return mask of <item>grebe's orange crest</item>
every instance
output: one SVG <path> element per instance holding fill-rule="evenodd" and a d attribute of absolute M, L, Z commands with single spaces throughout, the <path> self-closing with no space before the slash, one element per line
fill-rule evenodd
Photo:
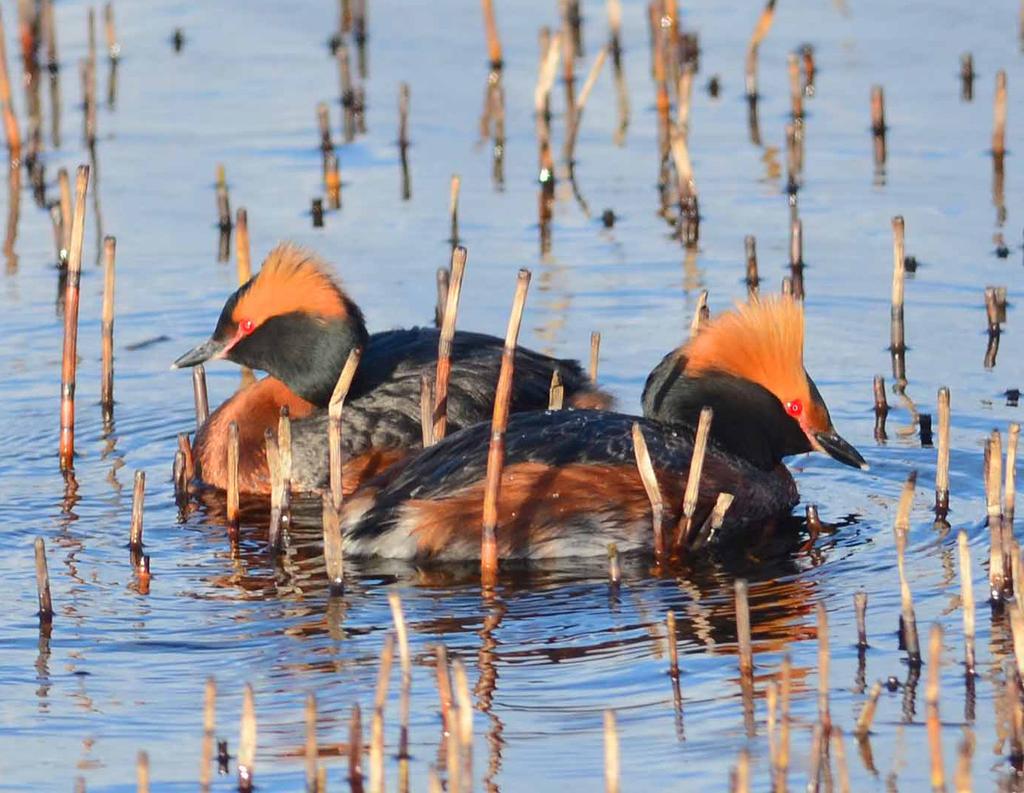
<path fill-rule="evenodd" d="M 291 243 L 282 243 L 273 249 L 265 259 L 259 273 L 239 293 L 237 302 L 232 312 L 232 318 L 235 323 L 246 321 L 258 326 L 271 317 L 298 311 L 330 318 L 345 318 L 348 314 L 348 302 L 338 283 L 332 275 L 329 267 L 318 255 Z"/>
<path fill-rule="evenodd" d="M 685 361 L 684 373 L 696 375 L 717 370 L 757 383 L 774 394 L 792 416 L 807 430 L 826 430 L 830 423 L 827 410 L 812 394 L 803 362 L 804 316 L 802 305 L 790 296 L 773 296 L 742 304 L 704 323 L 697 336 L 686 344 L 679 352 Z"/>

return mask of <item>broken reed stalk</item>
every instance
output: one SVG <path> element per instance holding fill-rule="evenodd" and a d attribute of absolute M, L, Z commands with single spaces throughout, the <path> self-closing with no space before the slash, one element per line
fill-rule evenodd
<path fill-rule="evenodd" d="M 948 387 L 941 387 L 938 392 L 938 407 L 939 429 L 935 486 L 935 509 L 938 521 L 944 520 L 948 514 L 949 502 L 950 404 L 950 391 Z"/>
<path fill-rule="evenodd" d="M 708 303 L 708 290 L 701 290 L 700 295 L 699 293 L 690 328 L 690 338 L 692 339 L 697 336 L 703 322 L 707 319 L 709 314 Z"/>
<path fill-rule="evenodd" d="M 488 51 L 489 66 L 492 71 L 500 71 L 503 65 L 502 56 L 502 48 L 498 33 L 493 4 L 493 0 L 481 0 Z"/>
<path fill-rule="evenodd" d="M 452 251 L 449 283 L 439 337 L 432 417 L 432 440 L 435 444 L 446 436 L 447 428 L 448 387 L 450 382 L 452 350 L 462 285 L 467 259 L 467 251 L 463 246 L 458 246 Z"/>
<path fill-rule="evenodd" d="M 287 406 L 282 406 L 279 413 L 278 432 L 277 437 L 279 464 L 280 468 L 279 489 L 280 520 L 275 524 L 271 523 L 269 534 L 269 542 L 271 551 L 277 553 L 283 546 L 291 520 L 291 483 L 293 464 L 291 423 L 290 412 Z"/>
<path fill-rule="evenodd" d="M 744 676 L 752 676 L 753 668 L 753 662 L 749 605 L 748 594 L 749 590 L 747 581 L 743 579 L 737 579 L 734 583 L 734 588 L 739 669 Z"/>
<path fill-rule="evenodd" d="M 141 552 L 143 545 L 143 519 L 146 475 L 144 471 L 135 471 L 134 477 L 130 529 L 129 549 L 136 554 Z"/>
<path fill-rule="evenodd" d="M 929 669 L 926 691 L 927 727 L 931 764 L 931 782 L 933 791 L 945 791 L 944 773 L 941 746 L 941 724 L 939 712 L 940 679 L 942 640 L 942 627 L 935 623 L 930 629 L 929 642 Z"/>
<path fill-rule="evenodd" d="M 483 511 L 481 558 L 481 571 L 485 578 L 491 579 L 496 575 L 498 567 L 498 553 L 495 533 L 498 525 L 498 502 L 500 494 L 501 476 L 504 460 L 504 436 L 508 420 L 514 371 L 514 359 L 521 322 L 531 275 L 529 270 L 520 268 L 517 279 L 517 285 L 507 329 L 499 377 L 496 392 L 487 462 L 487 470 Z"/>
<path fill-rule="evenodd" d="M 793 288 L 792 293 L 796 299 L 803 300 L 805 295 L 804 290 L 803 272 L 804 268 L 803 253 L 802 222 L 799 218 L 794 218 L 791 223 L 790 230 L 790 265 Z"/>
<path fill-rule="evenodd" d="M 665 557 L 664 533 L 665 529 L 664 512 L 664 503 L 659 484 L 657 480 L 645 438 L 639 422 L 633 422 L 632 427 L 632 438 L 636 462 L 641 481 L 651 505 L 653 532 L 653 545 L 656 559 L 660 561 Z"/>
<path fill-rule="evenodd" d="M 45 542 L 42 537 L 37 537 L 34 542 L 35 564 L 38 603 L 39 607 L 38 615 L 41 626 L 52 624 L 53 610 L 47 561 L 46 559 Z"/>
<path fill-rule="evenodd" d="M 831 721 L 829 705 L 829 675 L 830 659 L 829 628 L 827 612 L 823 603 L 819 601 L 817 605 L 818 672 L 818 708 L 819 722 L 826 733 L 831 729 Z"/>
<path fill-rule="evenodd" d="M 873 382 L 873 388 L 875 420 L 874 435 L 876 442 L 883 443 L 887 438 L 886 428 L 885 425 L 889 408 L 886 397 L 884 378 L 880 375 L 875 375 Z"/>
<path fill-rule="evenodd" d="M 203 733 L 199 779 L 200 789 L 205 793 L 209 791 L 211 779 L 211 768 L 214 752 L 216 721 L 216 697 L 217 691 L 215 679 L 210 677 L 206 680 L 204 692 L 203 725 Z"/>
<path fill-rule="evenodd" d="M 308 692 L 306 697 L 304 713 L 305 717 L 305 763 L 306 789 L 308 793 L 318 793 L 317 781 L 318 773 L 318 760 L 319 756 L 317 734 L 317 709 L 316 698 L 314 692 Z"/>
<path fill-rule="evenodd" d="M 120 53 L 120 47 L 117 38 L 113 7 L 112 2 L 107 2 L 104 6 L 104 23 L 108 55 L 111 61 L 118 61 Z"/>
<path fill-rule="evenodd" d="M 590 339 L 590 349 L 589 368 L 588 372 L 590 382 L 596 385 L 598 377 L 599 361 L 601 338 L 601 333 L 597 331 L 592 331 Z"/>
<path fill-rule="evenodd" d="M 461 179 L 458 174 L 453 174 L 450 181 L 449 209 L 450 223 L 450 241 L 453 246 L 458 245 L 459 238 L 458 210 Z"/>
<path fill-rule="evenodd" d="M 709 544 L 714 536 L 722 527 L 725 517 L 735 498 L 733 494 L 723 492 L 718 494 L 710 515 L 701 528 L 691 547 L 695 551 Z"/>
<path fill-rule="evenodd" d="M 699 238 L 699 198 L 686 138 L 676 127 L 670 131 L 670 151 L 676 172 L 679 209 L 678 232 L 683 243 L 688 246 L 696 245 Z"/>
<path fill-rule="evenodd" d="M 281 478 L 280 455 L 275 434 L 271 428 L 267 427 L 264 432 L 265 451 L 270 481 L 270 511 L 268 531 L 268 536 L 276 536 L 280 530 L 281 512 Z"/>
<path fill-rule="evenodd" d="M 905 254 L 905 224 L 902 216 L 896 216 L 892 218 L 893 242 L 893 266 L 890 333 L 891 337 L 890 349 L 892 358 L 893 374 L 897 387 L 902 387 L 906 385 L 904 318 Z"/>
<path fill-rule="evenodd" d="M 88 165 L 79 165 L 76 172 L 75 201 L 71 226 L 71 235 L 64 303 L 64 335 L 62 365 L 59 457 L 61 470 L 66 472 L 73 469 L 75 421 L 75 402 L 79 300 L 82 254 L 87 191 L 90 169 Z"/>
<path fill-rule="evenodd" d="M 584 110 L 588 99 L 603 65 L 608 53 L 607 47 L 601 49 L 595 57 L 579 95 L 571 108 L 563 151 L 563 160 L 571 170 L 574 162 L 573 157 Z"/>
<path fill-rule="evenodd" d="M 407 790 L 408 766 L 409 757 L 408 748 L 408 737 L 410 702 L 411 676 L 411 659 L 408 641 L 408 634 L 400 597 L 397 592 L 391 592 L 387 595 L 394 623 L 398 642 L 401 673 L 400 706 L 400 733 L 398 755 L 402 775 L 406 782 L 404 786 L 400 783 L 398 788 Z"/>
<path fill-rule="evenodd" d="M 752 235 L 745 236 L 746 276 L 745 281 L 747 288 L 748 298 L 756 298 L 759 293 L 759 286 L 760 280 L 758 272 L 758 265 L 756 249 L 756 238 Z"/>
<path fill-rule="evenodd" d="M 745 68 L 745 82 L 747 99 L 752 103 L 757 101 L 758 96 L 757 88 L 758 82 L 758 50 L 759 46 L 771 28 L 774 16 L 775 0 L 768 0 L 767 4 L 759 17 L 748 45 Z"/>
<path fill-rule="evenodd" d="M 901 605 L 901 623 L 903 643 L 907 654 L 907 662 L 910 667 L 915 668 L 921 666 L 921 657 L 916 622 L 911 593 L 905 572 L 905 553 L 907 537 L 910 526 L 909 521 L 917 475 L 917 471 L 912 471 L 905 482 L 898 505 L 894 528 L 897 552 L 898 573 L 900 583 Z"/>
<path fill-rule="evenodd" d="M 251 259 L 251 249 L 247 218 L 247 210 L 243 207 L 239 207 L 236 214 L 236 256 L 238 281 L 240 286 L 245 284 L 252 278 Z"/>
<path fill-rule="evenodd" d="M 251 684 L 246 683 L 243 692 L 240 733 L 237 758 L 238 772 L 238 788 L 241 793 L 251 793 L 254 787 L 254 769 L 257 739 L 257 724 L 255 710 L 253 690 Z"/>
<path fill-rule="evenodd" d="M 866 623 L 866 613 L 868 598 L 866 591 L 859 591 L 854 594 L 854 601 L 858 639 L 856 646 L 861 649 L 866 649 L 869 645 L 867 640 Z"/>
<path fill-rule="evenodd" d="M 344 567 L 343 544 L 338 511 L 334 506 L 331 494 L 325 492 L 322 496 L 322 519 L 323 527 L 324 559 L 330 594 L 334 596 L 342 594 L 344 590 Z"/>
<path fill-rule="evenodd" d="M 973 60 L 973 56 L 970 52 L 961 54 L 960 63 L 961 93 L 961 99 L 964 101 L 972 101 L 973 97 L 973 86 L 975 75 Z"/>
<path fill-rule="evenodd" d="M 674 547 L 678 551 L 684 551 L 693 527 L 693 520 L 697 505 L 701 476 L 713 414 L 712 408 L 704 406 L 701 410 L 695 435 L 680 519 L 677 526 Z"/>
<path fill-rule="evenodd" d="M 549 389 L 549 399 L 548 410 L 559 410 L 563 409 L 564 403 L 564 386 L 559 372 L 556 368 L 552 373 L 551 383 Z"/>
<path fill-rule="evenodd" d="M 373 718 L 371 728 L 369 759 L 369 793 L 384 793 L 385 786 L 384 773 L 383 722 L 394 652 L 394 636 L 390 633 L 386 636 L 380 657 L 380 664 L 375 696 Z"/>
<path fill-rule="evenodd" d="M 550 144 L 550 120 L 547 110 L 551 91 L 554 83 L 561 50 L 561 33 L 556 33 L 551 36 L 546 53 L 541 62 L 534 94 L 534 105 L 539 151 L 539 179 L 545 194 L 549 198 L 553 195 L 554 185 L 554 164 Z"/>
<path fill-rule="evenodd" d="M 987 320 L 987 329 L 988 337 L 984 361 L 985 369 L 993 369 L 996 364 L 1001 333 L 999 304 L 995 287 L 986 287 L 984 291 Z"/>
<path fill-rule="evenodd" d="M 990 552 L 989 573 L 990 597 L 993 604 L 1000 604 L 1006 590 L 1005 569 L 1005 550 L 1003 546 L 1001 505 L 1002 463 L 1001 434 L 993 429 L 987 444 L 987 451 L 985 485 L 987 519 L 990 536 Z"/>
<path fill-rule="evenodd" d="M 349 735 L 348 777 L 351 793 L 363 793 L 363 780 L 362 761 L 363 741 L 362 734 L 361 711 L 357 702 L 352 706 Z"/>
<path fill-rule="evenodd" d="M 870 98 L 871 114 L 871 129 L 873 137 L 873 155 L 876 172 L 880 172 L 884 166 L 886 159 L 886 133 L 884 93 L 882 86 L 876 85 L 871 88 Z"/>
<path fill-rule="evenodd" d="M 994 118 L 992 138 L 992 153 L 998 167 L 1001 167 L 1005 152 L 1005 129 L 1007 113 L 1007 78 L 1005 70 L 1001 69 L 996 74 L 996 85 L 994 101 Z"/>
<path fill-rule="evenodd" d="M 227 456 L 227 526 L 230 537 L 237 537 L 239 525 L 239 428 L 237 422 L 233 421 L 229 424 Z"/>
<path fill-rule="evenodd" d="M 344 403 L 359 365 L 362 352 L 361 347 L 351 350 L 333 391 L 328 407 L 329 461 L 329 480 L 332 505 L 336 511 L 340 511 L 343 501 L 342 416 Z"/>
<path fill-rule="evenodd" d="M 329 208 L 335 210 L 340 209 L 342 204 L 341 195 L 341 188 L 340 159 L 333 149 L 326 154 L 324 162 L 325 172 L 325 187 Z"/>
<path fill-rule="evenodd" d="M 21 138 L 17 120 L 13 110 L 5 42 L 6 36 L 2 18 L 0 15 L 0 109 L 2 109 L 6 139 L 9 152 L 9 163 L 14 168 L 20 167 L 21 157 Z"/>
<path fill-rule="evenodd" d="M 973 582 L 967 532 L 962 529 L 958 534 L 958 554 L 965 643 L 965 671 L 968 676 L 973 676 L 975 672 L 975 602 L 973 590 Z"/>
<path fill-rule="evenodd" d="M 429 376 L 425 373 L 421 373 L 420 380 L 420 419 L 422 444 L 424 448 L 428 448 L 434 444 L 433 423 L 433 395 Z"/>
<path fill-rule="evenodd" d="M 791 115 L 794 122 L 802 121 L 804 117 L 803 102 L 803 89 L 801 77 L 800 62 L 797 53 L 790 53 L 787 57 L 787 70 L 789 79 L 791 106 Z"/>
<path fill-rule="evenodd" d="M 619 793 L 620 777 L 620 751 L 616 717 L 614 711 L 607 709 L 604 713 L 604 761 L 605 789 L 606 793 Z"/>
<path fill-rule="evenodd" d="M 229 232 L 232 226 L 231 221 L 230 203 L 224 164 L 217 164 L 216 169 L 216 199 L 218 215 L 218 226 L 222 232 Z"/>
<path fill-rule="evenodd" d="M 204 366 L 200 364 L 193 368 L 192 373 L 193 389 L 197 432 L 205 424 L 209 417 L 209 409 L 208 394 Z"/>
<path fill-rule="evenodd" d="M 186 483 L 191 481 L 195 474 L 195 465 L 188 433 L 179 433 L 178 438 L 178 447 L 184 458 L 184 470 Z"/>
<path fill-rule="evenodd" d="M 113 340 L 116 242 L 115 237 L 107 236 L 104 240 L 104 281 L 101 325 L 102 351 L 101 406 L 104 417 L 107 422 L 112 417 L 114 401 L 113 392 Z"/>
<path fill-rule="evenodd" d="M 854 733 L 858 739 L 864 739 L 869 733 L 877 707 L 878 700 L 880 696 L 883 686 L 882 681 L 876 681 L 872 686 L 869 693 L 868 698 L 858 717 Z"/>

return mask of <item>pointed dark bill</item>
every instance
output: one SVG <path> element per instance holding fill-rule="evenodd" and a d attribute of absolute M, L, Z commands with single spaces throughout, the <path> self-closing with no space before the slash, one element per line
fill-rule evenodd
<path fill-rule="evenodd" d="M 868 470 L 868 464 L 856 449 L 833 430 L 815 433 L 815 438 L 823 451 L 835 460 L 852 467 Z"/>
<path fill-rule="evenodd" d="M 183 368 L 195 366 L 217 356 L 225 350 L 226 343 L 212 339 L 187 352 L 181 356 L 172 364 L 172 368 Z"/>

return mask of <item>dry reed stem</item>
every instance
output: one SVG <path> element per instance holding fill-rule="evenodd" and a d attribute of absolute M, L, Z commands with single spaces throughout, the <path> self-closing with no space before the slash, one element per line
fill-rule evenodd
<path fill-rule="evenodd" d="M 438 645 L 435 649 L 435 664 L 438 692 L 442 721 L 443 732 L 450 732 L 453 728 L 452 713 L 453 703 L 448 660 L 446 648 L 442 645 Z"/>
<path fill-rule="evenodd" d="M 563 151 L 563 159 L 571 168 L 573 161 L 573 156 L 585 106 L 609 51 L 606 47 L 601 49 L 595 57 L 579 95 L 574 103 L 569 120 Z"/>
<path fill-rule="evenodd" d="M 239 430 L 237 422 L 232 421 L 229 425 L 229 441 L 227 451 L 227 522 L 229 533 L 233 534 L 237 533 L 239 525 Z"/>
<path fill-rule="evenodd" d="M 113 410 L 113 338 L 116 241 L 114 237 L 108 235 L 104 240 L 104 285 L 101 322 L 102 352 L 101 405 L 105 416 L 109 418 Z"/>
<path fill-rule="evenodd" d="M 107 2 L 104 7 L 104 13 L 105 33 L 108 53 L 108 57 L 113 61 L 119 60 L 120 48 L 117 38 L 113 7 L 112 2 Z"/>
<path fill-rule="evenodd" d="M 1015 422 L 1011 422 L 1008 429 L 1005 471 L 1005 485 L 1003 495 L 1003 517 L 1004 535 L 1012 537 L 1012 528 L 1015 511 L 1016 481 L 1016 461 L 1020 432 L 1020 425 Z"/>
<path fill-rule="evenodd" d="M 348 777 L 351 793 L 363 793 L 363 777 L 362 762 L 363 740 L 362 735 L 361 712 L 358 703 L 352 706 L 349 736 Z"/>
<path fill-rule="evenodd" d="M 561 51 L 561 32 L 556 32 L 550 38 L 546 54 L 541 62 L 537 81 L 534 92 L 534 105 L 537 127 L 537 133 L 541 151 L 541 167 L 547 167 L 544 158 L 546 149 L 549 158 L 550 136 L 550 127 L 546 115 L 546 110 L 555 79 Z"/>
<path fill-rule="evenodd" d="M 937 452 L 936 477 L 936 513 L 943 520 L 948 511 L 949 499 L 950 403 L 950 390 L 946 387 L 941 387 L 938 392 L 938 407 L 939 429 Z"/>
<path fill-rule="evenodd" d="M 868 646 L 866 627 L 866 612 L 868 600 L 867 592 L 859 591 L 854 594 L 854 600 L 858 638 L 857 645 L 858 648 L 867 648 Z"/>
<path fill-rule="evenodd" d="M 886 430 L 885 426 L 889 407 L 886 399 L 884 378 L 880 375 L 875 375 L 873 382 L 874 410 L 875 414 L 875 423 L 874 434 L 876 442 L 883 443 L 887 438 Z"/>
<path fill-rule="evenodd" d="M 605 793 L 619 793 L 620 775 L 620 751 L 616 717 L 614 711 L 607 709 L 604 713 L 604 746 L 605 750 L 604 759 Z"/>
<path fill-rule="evenodd" d="M 329 457 L 329 471 L 330 491 L 334 509 L 340 511 L 343 501 L 342 471 L 343 467 L 342 452 L 342 416 L 345 400 L 350 389 L 360 362 L 362 352 L 361 348 L 354 348 L 350 352 L 330 398 L 328 409 Z"/>
<path fill-rule="evenodd" d="M 216 702 L 217 688 L 214 678 L 208 677 L 205 684 L 204 693 L 203 722 L 203 734 L 199 777 L 200 789 L 205 792 L 209 790 L 211 779 L 211 765 L 213 760 L 214 752 L 216 721 Z"/>
<path fill-rule="evenodd" d="M 450 242 L 454 245 L 458 245 L 459 233 L 458 214 L 459 198 L 461 183 L 461 177 L 457 174 L 452 174 L 450 182 L 449 205 L 450 229 Z"/>
<path fill-rule="evenodd" d="M 904 643 L 908 658 L 908 663 L 912 666 L 920 666 L 920 650 L 912 597 L 905 571 L 905 552 L 907 537 L 909 530 L 909 519 L 916 483 L 917 473 L 913 470 L 905 482 L 898 505 L 894 528 L 897 552 L 897 561 L 901 600 L 901 617 Z"/>
<path fill-rule="evenodd" d="M 688 142 L 689 120 L 691 105 L 694 72 L 691 64 L 686 62 L 681 69 L 677 83 L 677 110 L 676 127 L 684 140 Z"/>
<path fill-rule="evenodd" d="M 598 378 L 600 349 L 601 341 L 601 333 L 597 331 L 592 331 L 590 339 L 590 349 L 589 368 L 588 373 L 590 382 L 596 385 Z"/>
<path fill-rule="evenodd" d="M 335 151 L 332 150 L 326 153 L 324 160 L 325 176 L 325 188 L 327 196 L 329 208 L 335 210 L 340 209 L 342 205 L 341 190 L 342 186 L 340 170 L 340 160 Z"/>
<path fill-rule="evenodd" d="M 254 769 L 257 741 L 257 723 L 255 710 L 253 689 L 251 684 L 246 683 L 243 692 L 240 732 L 237 761 L 238 769 L 238 790 L 247 793 L 254 788 Z"/>
<path fill-rule="evenodd" d="M 726 515 L 734 500 L 733 494 L 723 492 L 718 494 L 710 515 L 705 522 L 690 548 L 695 551 L 709 544 L 722 526 Z"/>
<path fill-rule="evenodd" d="M 21 159 L 21 138 L 17 120 L 13 110 L 6 51 L 6 35 L 2 17 L 0 15 L 0 108 L 3 114 L 6 140 L 9 151 L 9 163 L 14 168 L 20 167 Z"/>
<path fill-rule="evenodd" d="M 823 603 L 819 602 L 817 606 L 818 671 L 818 710 L 819 722 L 826 733 L 831 729 L 831 719 L 829 705 L 829 670 L 830 664 L 829 629 L 827 612 Z"/>
<path fill-rule="evenodd" d="M 485 32 L 488 49 L 489 65 L 492 70 L 500 70 L 502 67 L 502 49 L 498 33 L 497 25 L 493 5 L 493 0 L 481 0 L 485 27 Z"/>
<path fill-rule="evenodd" d="M 45 540 L 41 537 L 37 537 L 34 542 L 35 564 L 38 603 L 39 607 L 38 614 L 41 626 L 51 624 L 53 617 L 53 610 L 49 576 L 45 550 Z"/>
<path fill-rule="evenodd" d="M 150 766 L 148 753 L 144 751 L 139 751 L 137 755 L 136 769 L 137 783 L 137 793 L 150 793 Z"/>
<path fill-rule="evenodd" d="M 498 524 L 498 501 L 500 493 L 501 475 L 504 462 L 504 435 L 508 420 L 514 371 L 514 359 L 530 277 L 530 270 L 520 269 L 517 280 L 517 285 L 507 329 L 499 377 L 496 392 L 488 454 L 484 504 L 481 556 L 481 570 L 486 579 L 497 574 L 498 564 L 497 544 L 495 534 Z"/>
<path fill-rule="evenodd" d="M 564 403 L 564 386 L 559 372 L 556 368 L 552 374 L 551 383 L 549 389 L 549 401 L 548 410 L 559 410 L 563 409 Z"/>
<path fill-rule="evenodd" d="M 1003 545 L 1001 508 L 1002 466 L 1001 435 L 997 430 L 993 430 L 988 440 L 985 484 L 986 496 L 987 518 L 990 535 L 990 554 L 989 573 L 990 595 L 994 603 L 1001 601 L 1005 586 L 1005 557 Z"/>
<path fill-rule="evenodd" d="M 319 755 L 317 733 L 317 707 L 316 698 L 314 692 L 308 692 L 306 697 L 304 713 L 305 719 L 305 764 L 306 788 L 309 793 L 318 793 L 317 783 Z"/>
<path fill-rule="evenodd" d="M 277 439 L 280 469 L 280 516 L 279 531 L 271 533 L 270 542 L 271 550 L 278 551 L 285 539 L 285 530 L 290 526 L 291 516 L 291 483 L 293 464 L 291 423 L 289 409 L 285 406 L 281 406 L 279 415 Z"/>
<path fill-rule="evenodd" d="M 702 290 L 699 294 L 690 327 L 690 338 L 693 339 L 698 335 L 701 325 L 707 318 L 709 312 L 708 305 L 708 290 Z"/>
<path fill-rule="evenodd" d="M 464 664 L 458 658 L 452 662 L 453 688 L 456 700 L 458 704 L 456 728 L 462 761 L 460 775 L 464 788 L 468 791 L 472 789 L 473 771 L 473 759 L 472 755 L 473 743 L 473 707 L 470 695 L 467 676 Z"/>
<path fill-rule="evenodd" d="M 322 497 L 322 517 L 325 567 L 331 595 L 337 595 L 342 593 L 344 586 L 344 567 L 343 544 L 338 510 L 334 506 L 332 496 L 328 493 L 324 493 Z"/>
<path fill-rule="evenodd" d="M 748 596 L 748 584 L 746 580 L 737 579 L 734 584 L 735 607 L 739 668 L 742 674 L 748 676 L 752 674 L 753 668 L 753 659 L 751 637 L 751 629 Z"/>
<path fill-rule="evenodd" d="M 394 636 L 390 633 L 386 636 L 380 657 L 380 664 L 375 696 L 369 757 L 369 793 L 384 793 L 385 785 L 384 774 L 383 721 L 394 651 Z"/>
<path fill-rule="evenodd" d="M 666 639 L 668 647 L 669 663 L 669 675 L 674 679 L 678 679 L 680 672 L 678 658 L 678 638 L 676 617 L 674 612 L 670 609 L 667 613 L 666 618 Z"/>
<path fill-rule="evenodd" d="M 713 417 L 713 409 L 705 406 L 701 411 L 695 436 L 684 496 L 682 513 L 677 527 L 675 541 L 675 549 L 682 551 L 689 540 L 698 499 L 700 482 L 711 424 Z"/>
<path fill-rule="evenodd" d="M 745 280 L 747 287 L 748 299 L 757 297 L 759 293 L 759 286 L 760 280 L 758 272 L 758 265 L 756 249 L 756 238 L 752 235 L 746 235 L 745 240 L 746 274 Z"/>
<path fill-rule="evenodd" d="M 71 241 L 72 216 L 73 208 L 70 181 L 66 168 L 61 167 L 58 172 L 59 200 L 61 219 L 62 240 L 59 266 L 66 267 L 70 255 Z"/>
<path fill-rule="evenodd" d="M 967 533 L 962 529 L 958 534 L 958 553 L 965 642 L 965 662 L 966 674 L 972 677 L 975 673 L 975 602 L 973 590 L 973 583 Z"/>
<path fill-rule="evenodd" d="M 926 691 L 927 727 L 931 764 L 930 777 L 933 791 L 945 791 L 944 770 L 941 749 L 941 722 L 939 716 L 940 674 L 941 668 L 942 630 L 941 625 L 935 624 L 930 628 L 929 645 L 929 669 Z"/>
<path fill-rule="evenodd" d="M 239 207 L 236 214 L 236 257 L 238 282 L 240 286 L 248 282 L 252 278 L 250 240 L 247 219 L 247 210 L 243 207 Z"/>
<path fill-rule="evenodd" d="M 850 785 L 849 770 L 846 758 L 843 736 L 843 731 L 839 727 L 833 726 L 831 729 L 831 746 L 832 754 L 835 758 L 838 775 L 838 787 L 839 793 L 850 793 L 851 789 Z"/>
<path fill-rule="evenodd" d="M 178 447 L 184 456 L 185 466 L 186 483 L 191 482 L 195 475 L 194 461 L 191 444 L 187 433 L 179 433 L 178 438 Z"/>
<path fill-rule="evenodd" d="M 452 251 L 449 284 L 439 337 L 434 393 L 432 441 L 436 443 L 444 438 L 447 432 L 448 392 L 451 370 L 451 358 L 461 291 L 467 259 L 467 251 L 463 246 L 458 246 Z"/>
<path fill-rule="evenodd" d="M 209 418 L 209 411 L 208 394 L 205 373 L 205 368 L 201 363 L 193 368 L 192 372 L 193 390 L 196 419 L 196 425 L 197 431 L 200 430 Z"/>
<path fill-rule="evenodd" d="M 400 712 L 400 739 L 398 755 L 400 760 L 408 761 L 408 731 L 410 700 L 411 676 L 411 659 L 408 641 L 408 635 L 400 595 L 396 592 L 389 592 L 388 598 L 398 642 L 401 673 Z"/>
<path fill-rule="evenodd" d="M 275 435 L 272 429 L 268 427 L 264 430 L 265 451 L 270 481 L 270 514 L 268 535 L 275 535 L 280 531 L 281 511 L 281 470 L 279 449 Z"/>
<path fill-rule="evenodd" d="M 131 514 L 129 547 L 132 552 L 141 552 L 143 545 L 143 520 L 146 474 L 141 470 L 134 473 L 133 496 Z"/>
<path fill-rule="evenodd" d="M 878 700 L 882 690 L 882 682 L 876 681 L 870 690 L 868 698 L 863 707 L 857 720 L 854 734 L 860 739 L 865 738 L 869 733 L 877 707 Z"/>
<path fill-rule="evenodd" d="M 758 66 L 757 59 L 759 46 L 771 28 L 774 16 L 775 0 L 768 0 L 767 4 L 759 17 L 748 45 L 745 68 L 746 97 L 751 101 L 756 101 L 758 96 L 757 89 L 757 78 Z"/>
<path fill-rule="evenodd" d="M 791 115 L 794 121 L 802 120 L 804 116 L 803 103 L 803 87 L 801 83 L 800 64 L 798 57 L 794 52 L 787 55 L 787 70 L 789 79 L 791 106 Z"/>
<path fill-rule="evenodd" d="M 59 458 L 61 471 L 73 470 L 75 422 L 75 403 L 79 301 L 82 254 L 87 191 L 90 169 L 88 165 L 79 165 L 76 172 L 75 201 L 71 229 L 71 239 L 64 302 L 64 334 L 62 364 Z"/>
<path fill-rule="evenodd" d="M 825 738 L 825 731 L 820 723 L 814 723 L 812 730 L 812 735 L 808 775 L 808 781 L 807 790 L 816 793 L 820 790 L 820 779 L 822 771 L 822 757 Z"/>
<path fill-rule="evenodd" d="M 878 137 L 884 136 L 887 129 L 885 121 L 885 113 L 884 90 L 882 86 L 878 85 L 873 85 L 871 89 L 870 99 L 871 115 L 871 128 L 874 135 Z"/>
<path fill-rule="evenodd" d="M 750 762 L 749 749 L 744 746 L 740 751 L 736 765 L 734 769 L 732 789 L 735 793 L 749 793 L 750 789 Z"/>
<path fill-rule="evenodd" d="M 433 431 L 433 395 L 429 376 L 423 372 L 420 377 L 420 413 L 421 441 L 424 448 L 428 448 L 435 443 Z"/>
<path fill-rule="evenodd" d="M 223 164 L 218 163 L 216 167 L 215 191 L 218 214 L 218 224 L 220 229 L 225 232 L 231 230 L 231 222 L 230 203 L 225 168 Z"/>
<path fill-rule="evenodd" d="M 1005 70 L 1001 69 L 997 72 L 994 102 L 994 117 L 992 139 L 992 152 L 997 161 L 1001 162 L 1005 154 L 1005 129 L 1007 113 L 1007 78 Z"/>
<path fill-rule="evenodd" d="M 640 423 L 635 421 L 632 426 L 632 438 L 636 463 L 640 477 L 651 506 L 653 530 L 653 542 L 656 558 L 662 559 L 665 553 L 664 540 L 664 502 Z"/>
<path fill-rule="evenodd" d="M 898 385 L 905 382 L 905 362 L 904 307 L 905 265 L 905 226 L 903 216 L 896 216 L 892 218 L 893 240 L 893 265 L 890 332 L 891 340 L 890 348 L 893 359 L 893 375 Z"/>

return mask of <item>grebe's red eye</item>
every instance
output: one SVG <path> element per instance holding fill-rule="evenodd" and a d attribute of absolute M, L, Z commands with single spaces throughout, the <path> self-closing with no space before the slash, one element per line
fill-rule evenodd
<path fill-rule="evenodd" d="M 786 403 L 787 412 L 794 417 L 798 417 L 802 414 L 803 408 L 802 402 L 799 400 L 793 400 Z"/>
<path fill-rule="evenodd" d="M 239 324 L 239 330 L 242 335 L 247 336 L 253 332 L 255 328 L 255 323 L 250 319 L 243 319 Z"/>

